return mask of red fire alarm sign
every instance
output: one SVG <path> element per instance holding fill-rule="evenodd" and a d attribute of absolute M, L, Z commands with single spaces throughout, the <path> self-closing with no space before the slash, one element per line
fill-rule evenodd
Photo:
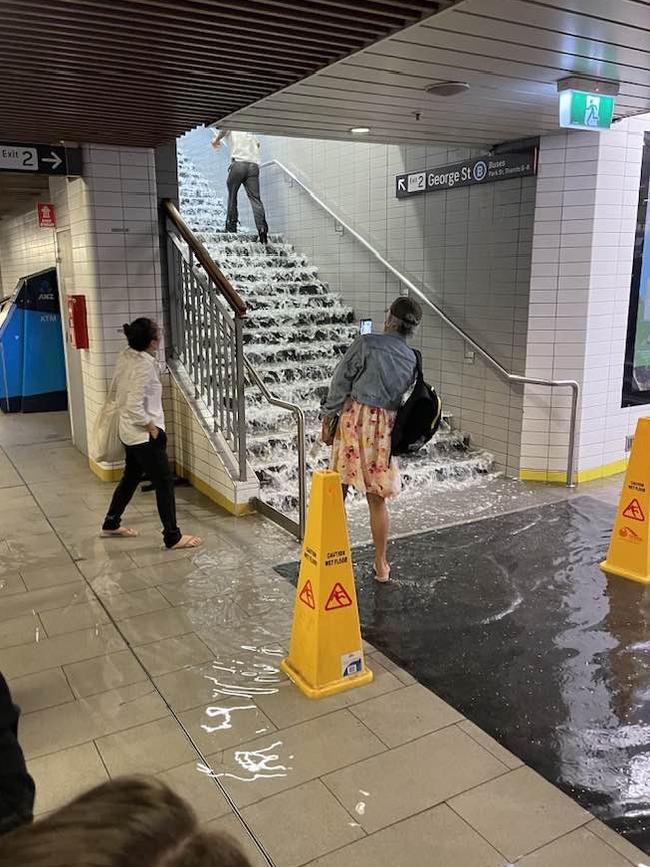
<path fill-rule="evenodd" d="M 56 227 L 55 207 L 50 203 L 39 203 L 37 204 L 38 218 L 38 223 L 40 228 L 49 229 Z"/>

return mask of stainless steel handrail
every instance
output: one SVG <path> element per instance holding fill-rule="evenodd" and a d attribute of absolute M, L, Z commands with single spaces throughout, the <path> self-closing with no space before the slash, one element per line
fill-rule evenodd
<path fill-rule="evenodd" d="M 549 387 L 570 388 L 572 392 L 566 482 L 568 488 L 575 488 L 575 452 L 578 408 L 580 392 L 580 384 L 574 380 L 554 380 L 530 377 L 510 373 L 486 350 L 465 332 L 463 328 L 456 323 L 423 293 L 421 289 L 386 259 L 373 245 L 327 205 L 293 172 L 279 160 L 273 159 L 262 164 L 262 167 L 275 165 L 303 190 L 319 207 L 327 213 L 347 232 L 369 251 L 372 256 L 378 261 L 408 289 L 414 294 L 447 325 L 504 379 L 511 383 Z"/>
<path fill-rule="evenodd" d="M 245 357 L 244 362 L 247 372 L 266 400 L 272 405 L 286 410 L 294 414 L 297 423 L 298 435 L 298 470 L 299 478 L 298 505 L 299 519 L 297 524 L 282 513 L 265 503 L 259 497 L 256 502 L 258 509 L 272 518 L 283 527 L 296 535 L 301 541 L 304 537 L 306 518 L 306 428 L 304 412 L 300 406 L 277 398 L 272 394 L 255 369 Z"/>

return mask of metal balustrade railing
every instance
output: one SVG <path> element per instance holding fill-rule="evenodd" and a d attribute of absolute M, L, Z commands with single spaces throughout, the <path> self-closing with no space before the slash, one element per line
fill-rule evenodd
<path fill-rule="evenodd" d="M 204 399 L 213 417 L 214 432 L 219 431 L 238 461 L 238 479 L 245 482 L 247 475 L 245 404 L 245 390 L 246 372 L 243 351 L 243 325 L 247 306 L 184 221 L 173 202 L 165 200 L 163 207 L 166 220 L 166 235 L 169 296 L 168 323 L 171 339 L 171 356 L 182 364 L 194 387 L 195 397 Z"/>
<path fill-rule="evenodd" d="M 193 384 L 196 398 L 202 398 L 212 414 L 214 431 L 220 431 L 238 463 L 239 480 L 245 481 L 247 473 L 245 386 L 249 384 L 259 389 L 265 401 L 294 415 L 297 432 L 298 492 L 298 522 L 258 498 L 252 502 L 259 511 L 300 539 L 304 536 L 307 502 L 305 416 L 301 407 L 275 397 L 269 390 L 256 370 L 244 356 L 243 328 L 247 306 L 196 236 L 186 224 L 172 201 L 167 199 L 163 203 L 169 291 L 168 328 L 171 338 L 171 357 L 179 361 Z"/>
<path fill-rule="evenodd" d="M 291 185 L 295 184 L 322 210 L 334 220 L 335 229 L 340 232 L 346 231 L 376 260 L 402 284 L 408 292 L 414 295 L 433 313 L 473 350 L 505 381 L 512 385 L 532 385 L 550 388 L 563 388 L 571 390 L 571 405 L 568 432 L 568 448 L 566 468 L 566 485 L 570 488 L 575 487 L 575 469 L 578 409 L 580 396 L 580 384 L 574 380 L 557 380 L 526 376 L 512 373 L 506 369 L 482 346 L 428 297 L 418 286 L 387 259 L 369 241 L 333 210 L 306 184 L 292 171 L 278 159 L 272 159 L 262 164 L 262 167 L 276 166 L 288 179 Z"/>

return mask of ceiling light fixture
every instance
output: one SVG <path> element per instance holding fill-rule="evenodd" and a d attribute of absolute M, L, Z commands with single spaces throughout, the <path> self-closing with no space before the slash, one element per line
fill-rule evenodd
<path fill-rule="evenodd" d="M 366 127 L 352 127 L 354 128 L 350 128 L 350 133 L 357 135 L 359 135 L 366 134 L 370 132 L 370 128 Z"/>
<path fill-rule="evenodd" d="M 431 84 L 425 87 L 425 91 L 430 94 L 435 96 L 448 97 L 458 95 L 466 92 L 470 89 L 470 85 L 466 82 L 454 81 L 448 81 Z"/>

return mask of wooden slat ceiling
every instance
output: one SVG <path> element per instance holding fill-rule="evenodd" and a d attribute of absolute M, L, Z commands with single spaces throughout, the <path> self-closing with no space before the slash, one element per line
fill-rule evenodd
<path fill-rule="evenodd" d="M 349 0 L 317 0 L 303 3 L 286 0 L 201 0 L 0 0 L 0 139 L 49 143 L 62 140 L 151 146 L 174 138 L 196 125 L 230 113 L 263 98 L 449 5 L 449 1 L 377 0 L 360 4 Z"/>
<path fill-rule="evenodd" d="M 573 74 L 611 79 L 621 82 L 616 112 L 617 118 L 650 111 L 650 0 L 462 0 L 451 8 L 377 43 L 269 97 L 221 119 L 223 125 L 267 134 L 346 139 L 351 127 L 371 127 L 371 132 L 364 140 L 401 143 L 448 142 L 490 144 L 558 130 L 557 81 Z M 458 79 L 471 85 L 467 94 L 449 98 L 434 97 L 425 91 L 427 84 Z"/>

